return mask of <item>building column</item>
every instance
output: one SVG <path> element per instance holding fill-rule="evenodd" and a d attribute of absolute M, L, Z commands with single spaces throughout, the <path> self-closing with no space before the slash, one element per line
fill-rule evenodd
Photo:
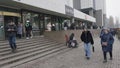
<path fill-rule="evenodd" d="M 89 13 L 89 15 L 94 17 L 94 15 L 93 10 L 90 10 Z"/>
<path fill-rule="evenodd" d="M 73 16 L 71 19 L 71 23 L 74 23 L 75 22 L 75 18 Z"/>

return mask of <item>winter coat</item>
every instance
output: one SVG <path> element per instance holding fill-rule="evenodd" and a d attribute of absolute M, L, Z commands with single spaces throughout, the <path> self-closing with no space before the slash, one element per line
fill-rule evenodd
<path fill-rule="evenodd" d="M 114 39 L 111 33 L 106 34 L 104 33 L 101 37 L 101 41 L 102 49 L 105 53 L 106 52 L 112 51 L 113 43 L 114 43 Z M 102 43 L 103 42 L 107 42 L 107 46 L 103 46 Z"/>
<path fill-rule="evenodd" d="M 93 38 L 90 32 L 91 31 L 83 31 L 80 38 L 81 38 L 81 40 L 85 43 L 89 43 L 94 44 Z"/>
<path fill-rule="evenodd" d="M 17 34 L 22 34 L 23 30 L 22 32 L 23 28 L 21 25 L 18 25 L 17 30 Z"/>
<path fill-rule="evenodd" d="M 69 38 L 69 40 L 73 40 L 74 38 L 74 34 L 72 33 Z"/>
<path fill-rule="evenodd" d="M 26 31 L 31 31 L 32 29 L 32 25 L 30 23 L 26 23 L 25 27 Z"/>
<path fill-rule="evenodd" d="M 16 25 L 7 25 L 6 29 L 7 33 L 7 36 L 15 36 L 16 34 L 17 29 Z M 12 29 L 12 31 L 8 31 L 8 29 Z"/>
<path fill-rule="evenodd" d="M 64 24 L 64 27 L 68 27 L 68 25 L 66 21 Z"/>

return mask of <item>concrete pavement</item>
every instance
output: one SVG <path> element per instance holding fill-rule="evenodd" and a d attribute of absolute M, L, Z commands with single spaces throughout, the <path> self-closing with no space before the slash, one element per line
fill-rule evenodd
<path fill-rule="evenodd" d="M 95 42 L 94 47 L 95 45 L 95 51 L 96 52 L 92 53 L 92 56 L 90 60 L 86 60 L 83 46 L 83 43 L 80 44 L 78 48 L 72 49 L 64 53 L 59 54 L 49 57 L 46 59 L 38 59 L 34 61 L 32 61 L 28 63 L 23 64 L 13 68 L 120 68 L 120 42 L 116 37 L 115 39 L 113 51 L 113 59 L 112 61 L 110 60 L 109 59 L 107 63 L 103 63 L 103 56 L 101 47 L 100 43 L 100 39 L 99 38 L 95 38 L 94 40 Z M 108 55 L 108 60 L 109 58 L 109 53 Z"/>

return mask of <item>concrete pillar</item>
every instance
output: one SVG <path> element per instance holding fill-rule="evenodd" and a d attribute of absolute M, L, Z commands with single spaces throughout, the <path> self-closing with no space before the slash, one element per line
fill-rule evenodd
<path fill-rule="evenodd" d="M 71 23 L 74 23 L 75 22 L 75 18 L 73 17 L 72 16 Z"/>
<path fill-rule="evenodd" d="M 90 16 L 94 16 L 93 10 L 90 10 L 89 13 Z"/>

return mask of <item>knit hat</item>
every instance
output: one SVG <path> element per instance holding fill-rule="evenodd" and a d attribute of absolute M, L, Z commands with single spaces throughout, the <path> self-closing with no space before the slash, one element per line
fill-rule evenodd
<path fill-rule="evenodd" d="M 107 29 L 108 31 L 108 27 L 103 27 L 103 29 Z"/>

